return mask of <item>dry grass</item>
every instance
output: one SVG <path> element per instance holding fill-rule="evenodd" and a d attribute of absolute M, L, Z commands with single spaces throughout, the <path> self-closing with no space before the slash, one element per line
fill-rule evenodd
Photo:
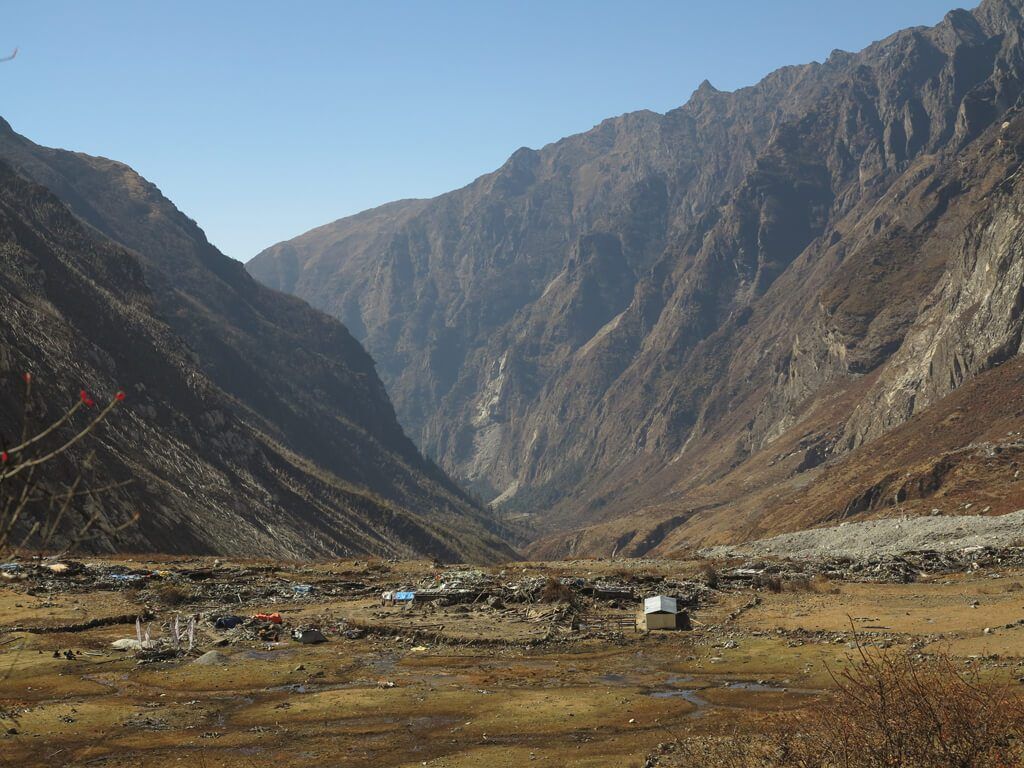
<path fill-rule="evenodd" d="M 782 588 L 787 591 L 794 592 L 806 592 L 818 594 L 839 594 L 841 590 L 838 586 L 834 585 L 826 576 L 818 574 L 811 577 L 801 576 L 790 579 L 782 583 Z"/>
<path fill-rule="evenodd" d="M 766 574 L 759 574 L 753 578 L 751 584 L 756 589 L 762 589 L 777 594 L 784 592 L 827 594 L 839 594 L 841 590 L 824 575 L 816 575 L 812 577 L 802 576 L 795 576 L 784 580 L 780 575 Z"/>

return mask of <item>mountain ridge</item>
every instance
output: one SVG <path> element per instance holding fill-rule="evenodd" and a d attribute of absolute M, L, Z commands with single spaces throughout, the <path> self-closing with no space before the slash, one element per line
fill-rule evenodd
<path fill-rule="evenodd" d="M 803 472 L 871 443 L 952 390 L 938 383 L 940 369 L 960 366 L 953 389 L 988 367 L 989 352 L 980 349 L 966 368 L 954 350 L 933 358 L 935 370 L 906 377 L 928 294 L 972 277 L 957 267 L 949 242 L 961 238 L 985 202 L 969 195 L 974 178 L 956 176 L 957 163 L 975 151 L 991 160 L 1004 181 L 1015 173 L 1018 106 L 1024 70 L 1021 4 L 1015 0 L 987 0 L 973 11 L 950 11 L 937 26 L 905 29 L 852 54 L 836 50 L 825 62 L 783 67 L 750 87 L 722 93 L 705 81 L 685 105 L 665 113 L 631 112 L 536 150 L 519 150 L 499 169 L 438 198 L 366 219 L 343 219 L 266 250 L 246 265 L 258 279 L 289 290 L 343 320 L 374 355 L 402 422 L 421 448 L 450 472 L 511 512 L 527 513 L 541 536 L 638 517 L 637 549 L 652 528 L 662 539 L 696 529 L 676 512 L 679 498 L 722 483 L 838 392 L 859 393 L 794 464 Z M 1014 302 L 1001 300 L 991 310 L 1008 329 L 999 343 L 1013 356 Z M 734 488 L 732 496 L 715 494 L 708 514 L 726 522 L 744 496 Z M 586 551 L 608 552 L 615 543 L 596 535 Z M 989 266 L 1014 275 L 1012 260 Z M 284 284 L 277 265 L 286 259 L 290 271 Z M 899 221 L 891 200 L 906 201 Z M 897 405 L 907 386 L 916 394 Z"/>
<path fill-rule="evenodd" d="M 34 344 L 27 330 L 46 321 L 30 313 L 6 341 L 20 352 L 2 366 L 8 377 L 28 366 L 53 383 L 82 378 L 74 369 L 83 365 L 97 382 L 119 380 L 129 393 L 128 418 L 136 433 L 119 436 L 137 450 L 104 444 L 108 471 L 116 455 L 148 481 L 112 503 L 115 511 L 129 505 L 150 510 L 156 523 L 126 534 L 133 548 L 296 556 L 336 554 L 429 555 L 450 559 L 505 559 L 515 554 L 500 538 L 506 533 L 434 465 L 423 459 L 399 426 L 370 356 L 339 322 L 309 308 L 303 301 L 261 287 L 236 263 L 210 245 L 198 225 L 175 207 L 156 188 L 123 163 L 36 145 L 0 125 L 0 161 L 6 163 L 11 219 L 20 221 L 23 242 L 8 245 L 24 264 L 48 258 L 49 270 L 67 277 L 59 300 L 45 299 L 47 285 L 10 279 L 9 298 L 25 306 L 49 300 L 67 321 L 58 327 L 62 337 L 78 336 L 101 364 L 86 365 L 71 347 L 58 354 Z M 91 337 L 90 318 L 104 313 L 91 286 L 96 280 L 81 272 L 76 262 L 95 252 L 130 265 L 144 303 L 112 310 L 140 341 L 118 346 Z M 194 484 L 159 460 L 150 431 L 158 433 L 203 478 L 191 499 L 174 486 Z M 3 417 L 8 430 L 19 411 L 9 398 Z M 122 290 L 116 275 L 97 284 L 103 292 Z M 134 358 L 142 353 L 168 362 L 140 367 Z M 39 209 L 18 198 L 52 195 Z M 40 209 L 61 221 L 55 228 L 36 215 Z M 151 430 L 139 422 L 143 415 L 162 423 Z M 138 381 L 125 381 L 119 371 L 136 371 Z M 165 372 L 155 381 L 151 369 Z"/>

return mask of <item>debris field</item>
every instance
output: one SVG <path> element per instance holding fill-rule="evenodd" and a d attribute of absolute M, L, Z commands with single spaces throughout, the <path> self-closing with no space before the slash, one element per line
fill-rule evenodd
<path fill-rule="evenodd" d="M 1024 551 L 978 547 L 955 552 L 917 552 L 855 560 L 596 560 L 513 564 L 485 569 L 425 562 L 349 561 L 294 563 L 166 558 L 62 560 L 17 559 L 0 565 L 0 651 L 4 754 L 16 765 L 166 766 L 171 765 L 519 766 L 523 765 L 642 766 L 666 743 L 683 735 L 724 733 L 755 726 L 765 712 L 810 705 L 831 686 L 828 670 L 846 663 L 857 642 L 912 653 L 952 652 L 966 665 L 977 665 L 994 684 L 1024 677 Z M 644 631 L 643 602 L 654 595 L 686 612 L 690 630 Z"/>

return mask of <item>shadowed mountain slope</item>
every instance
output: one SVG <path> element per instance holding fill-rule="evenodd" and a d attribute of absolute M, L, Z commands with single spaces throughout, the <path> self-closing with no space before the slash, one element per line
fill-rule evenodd
<path fill-rule="evenodd" d="M 401 429 L 371 359 L 341 324 L 302 302 L 258 285 L 240 265 L 216 251 L 197 227 L 147 182 L 121 163 L 35 145 L 0 125 L 3 192 L 3 301 L 17 313 L 17 322 L 7 324 L 0 367 L 6 375 L 2 413 L 4 432 L 11 432 L 20 413 L 13 384 L 18 370 L 35 370 L 39 381 L 76 391 L 80 385 L 110 393 L 118 385 L 128 390 L 128 405 L 102 432 L 101 468 L 118 475 L 120 462 L 139 480 L 111 501 L 114 512 L 140 509 L 143 522 L 127 534 L 129 548 L 294 556 L 316 554 L 434 555 L 449 559 L 495 559 L 513 555 L 488 517 L 433 464 L 423 459 Z"/>

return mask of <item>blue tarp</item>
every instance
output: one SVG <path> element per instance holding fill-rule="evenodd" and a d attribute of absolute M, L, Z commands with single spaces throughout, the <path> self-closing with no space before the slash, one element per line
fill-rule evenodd
<path fill-rule="evenodd" d="M 413 601 L 415 597 L 415 593 L 410 591 L 408 592 L 396 592 L 394 597 L 395 601 Z"/>

